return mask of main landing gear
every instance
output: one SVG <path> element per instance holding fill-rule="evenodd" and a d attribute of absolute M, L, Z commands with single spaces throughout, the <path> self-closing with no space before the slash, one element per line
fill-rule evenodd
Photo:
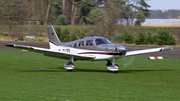
<path fill-rule="evenodd" d="M 73 63 L 73 58 L 72 56 L 66 64 L 64 64 L 64 68 L 69 72 L 71 72 L 75 67 Z"/>
<path fill-rule="evenodd" d="M 119 66 L 116 64 L 114 64 L 115 59 L 111 60 L 108 60 L 106 65 L 107 69 L 111 71 L 113 73 L 117 73 L 118 69 L 119 71 Z"/>
<path fill-rule="evenodd" d="M 117 73 L 118 69 L 119 71 L 119 66 L 116 64 L 114 64 L 115 59 L 111 60 L 107 60 L 107 64 L 106 65 L 107 69 L 111 71 L 113 73 Z M 75 67 L 75 65 L 73 63 L 74 58 L 72 56 L 66 64 L 64 64 L 64 68 L 69 72 L 71 72 Z"/>

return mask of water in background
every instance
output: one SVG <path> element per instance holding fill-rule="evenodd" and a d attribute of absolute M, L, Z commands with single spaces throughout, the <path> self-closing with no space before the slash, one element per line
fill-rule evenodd
<path fill-rule="evenodd" d="M 143 24 L 147 24 L 160 23 L 180 23 L 180 19 L 146 19 L 145 22 L 141 23 Z M 136 19 L 135 20 L 136 22 Z"/>

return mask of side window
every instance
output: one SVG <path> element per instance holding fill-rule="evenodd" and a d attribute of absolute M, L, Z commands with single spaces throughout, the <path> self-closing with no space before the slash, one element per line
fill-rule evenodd
<path fill-rule="evenodd" d="M 84 45 L 84 41 L 80 41 L 82 42 L 79 42 L 79 47 L 85 46 Z"/>
<path fill-rule="evenodd" d="M 95 41 L 97 46 L 98 45 L 102 44 L 102 39 L 98 38 L 100 39 L 96 39 Z"/>
<path fill-rule="evenodd" d="M 86 40 L 86 46 L 92 46 L 93 44 L 93 40 Z"/>

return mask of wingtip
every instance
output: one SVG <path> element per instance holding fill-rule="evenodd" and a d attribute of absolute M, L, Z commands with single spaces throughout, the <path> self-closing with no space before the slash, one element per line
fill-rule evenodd
<path fill-rule="evenodd" d="M 173 50 L 173 47 L 164 47 L 160 49 L 160 51 Z"/>
<path fill-rule="evenodd" d="M 15 47 L 17 45 L 15 44 L 10 43 L 4 46 L 11 47 Z"/>

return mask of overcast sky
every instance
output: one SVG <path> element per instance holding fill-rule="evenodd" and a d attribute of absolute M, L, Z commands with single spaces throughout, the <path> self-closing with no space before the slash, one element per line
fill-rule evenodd
<path fill-rule="evenodd" d="M 151 10 L 155 10 L 159 9 L 162 10 L 175 9 L 179 9 L 180 11 L 180 0 L 149 0 L 151 1 L 147 1 L 147 5 L 148 4 L 152 7 L 148 8 Z"/>

